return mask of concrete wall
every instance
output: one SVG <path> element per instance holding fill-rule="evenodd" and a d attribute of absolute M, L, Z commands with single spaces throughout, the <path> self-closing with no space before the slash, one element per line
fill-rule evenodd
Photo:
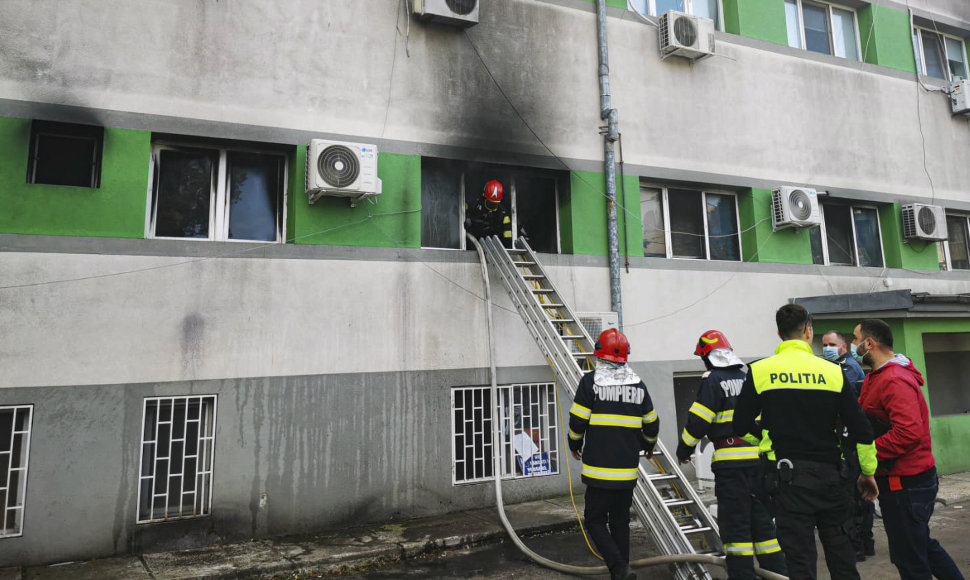
<path fill-rule="evenodd" d="M 263 127 L 285 139 L 287 130 L 381 141 L 384 149 L 407 153 L 432 147 L 481 148 L 507 160 L 524 153 L 550 158 L 550 151 L 578 167 L 602 159 L 596 66 L 595 19 L 588 3 L 500 0 L 482 10 L 482 23 L 466 31 L 412 22 L 407 40 L 396 31 L 408 25 L 398 3 L 376 0 L 341 3 L 301 2 L 272 7 L 258 2 L 175 2 L 158 0 L 136 6 L 126 2 L 79 2 L 52 10 L 52 2 L 10 1 L 0 6 L 0 17 L 10 32 L 0 39 L 0 93 L 5 109 L 27 116 L 49 104 L 80 106 L 97 120 L 112 112 L 176 118 L 191 132 L 191 119 Z M 628 172 L 663 177 L 706 177 L 726 184 L 799 183 L 830 189 L 966 202 L 970 170 L 966 156 L 970 139 L 964 119 L 953 119 L 943 96 L 919 92 L 912 76 L 895 70 L 818 55 L 740 36 L 718 35 L 720 56 L 692 66 L 680 59 L 658 60 L 657 30 L 623 12 L 611 10 L 610 39 L 613 103 L 620 111 Z M 967 17 L 959 2 L 924 3 L 952 20 Z M 932 187 L 923 170 L 924 150 Z"/>

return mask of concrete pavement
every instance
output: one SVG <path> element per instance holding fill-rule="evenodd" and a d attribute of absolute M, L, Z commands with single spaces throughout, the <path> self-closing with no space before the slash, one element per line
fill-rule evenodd
<path fill-rule="evenodd" d="M 298 578 L 378 567 L 386 563 L 433 555 L 447 549 L 499 542 L 506 536 L 493 506 L 447 515 L 395 523 L 337 530 L 326 534 L 268 539 L 182 551 L 155 553 L 24 568 L 0 569 L 0 580 L 100 580 L 112 578 L 158 580 L 245 578 Z M 970 477 L 968 472 L 941 477 L 938 509 L 933 521 L 933 531 L 947 536 L 939 538 L 954 556 L 970 553 Z M 565 496 L 507 506 L 508 518 L 521 536 L 576 529 L 576 518 L 569 497 Z M 863 577 L 895 577 L 895 571 L 889 562 L 881 520 L 877 520 L 875 531 L 878 555 L 859 565 Z M 962 557 L 960 568 L 970 567 L 970 561 Z M 824 564 L 820 561 L 820 578 L 825 578 Z M 713 499 L 709 490 L 703 494 L 705 501 Z M 580 494 L 577 499 L 581 512 L 583 499 Z"/>

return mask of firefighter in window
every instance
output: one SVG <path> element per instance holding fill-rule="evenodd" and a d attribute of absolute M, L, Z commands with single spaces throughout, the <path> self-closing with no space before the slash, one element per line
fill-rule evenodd
<path fill-rule="evenodd" d="M 501 203 L 503 198 L 503 186 L 498 180 L 492 180 L 486 183 L 481 197 L 474 207 L 470 208 L 466 205 L 466 217 L 464 225 L 466 231 L 479 239 L 497 234 L 505 247 L 511 248 L 513 243 L 511 217 Z"/>

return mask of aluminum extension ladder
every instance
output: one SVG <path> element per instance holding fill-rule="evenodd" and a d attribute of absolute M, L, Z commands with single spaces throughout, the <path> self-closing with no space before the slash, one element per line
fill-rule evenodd
<path fill-rule="evenodd" d="M 574 313 L 555 289 L 528 243 L 520 238 L 515 249 L 506 249 L 496 235 L 481 240 L 488 261 L 499 272 L 513 302 L 542 351 L 548 358 L 560 386 L 566 389 L 572 399 L 575 389 L 583 375 L 594 369 L 594 342 Z M 722 547 L 716 523 L 678 467 L 676 458 L 658 440 L 652 461 L 641 456 L 637 485 L 634 492 L 634 506 L 642 524 L 647 527 L 664 554 L 699 554 L 722 555 Z M 682 580 L 712 578 L 705 566 L 694 563 L 674 564 L 675 577 Z"/>

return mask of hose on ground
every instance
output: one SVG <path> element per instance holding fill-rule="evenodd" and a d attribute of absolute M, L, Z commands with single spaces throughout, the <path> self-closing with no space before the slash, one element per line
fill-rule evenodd
<path fill-rule="evenodd" d="M 536 563 L 559 572 L 576 575 L 590 575 L 609 574 L 608 568 L 604 566 L 587 567 L 570 565 L 552 561 L 532 551 L 518 536 L 508 519 L 505 511 L 502 490 L 501 465 L 498 453 L 493 453 L 492 458 L 497 510 L 501 523 L 516 547 Z M 478 252 L 484 283 L 487 324 L 490 377 L 490 399 L 493 405 L 498 401 L 498 394 L 495 361 L 495 348 L 493 334 L 493 320 L 491 302 L 490 281 L 484 251 L 479 241 L 472 235 L 466 234 Z M 660 556 L 631 561 L 629 566 L 636 568 L 683 563 L 696 563 L 726 567 L 725 558 L 702 554 L 677 554 Z M 755 571 L 758 576 L 767 580 L 789 580 L 785 576 L 755 567 Z M 492 442 L 500 442 L 499 422 L 492 420 Z"/>

